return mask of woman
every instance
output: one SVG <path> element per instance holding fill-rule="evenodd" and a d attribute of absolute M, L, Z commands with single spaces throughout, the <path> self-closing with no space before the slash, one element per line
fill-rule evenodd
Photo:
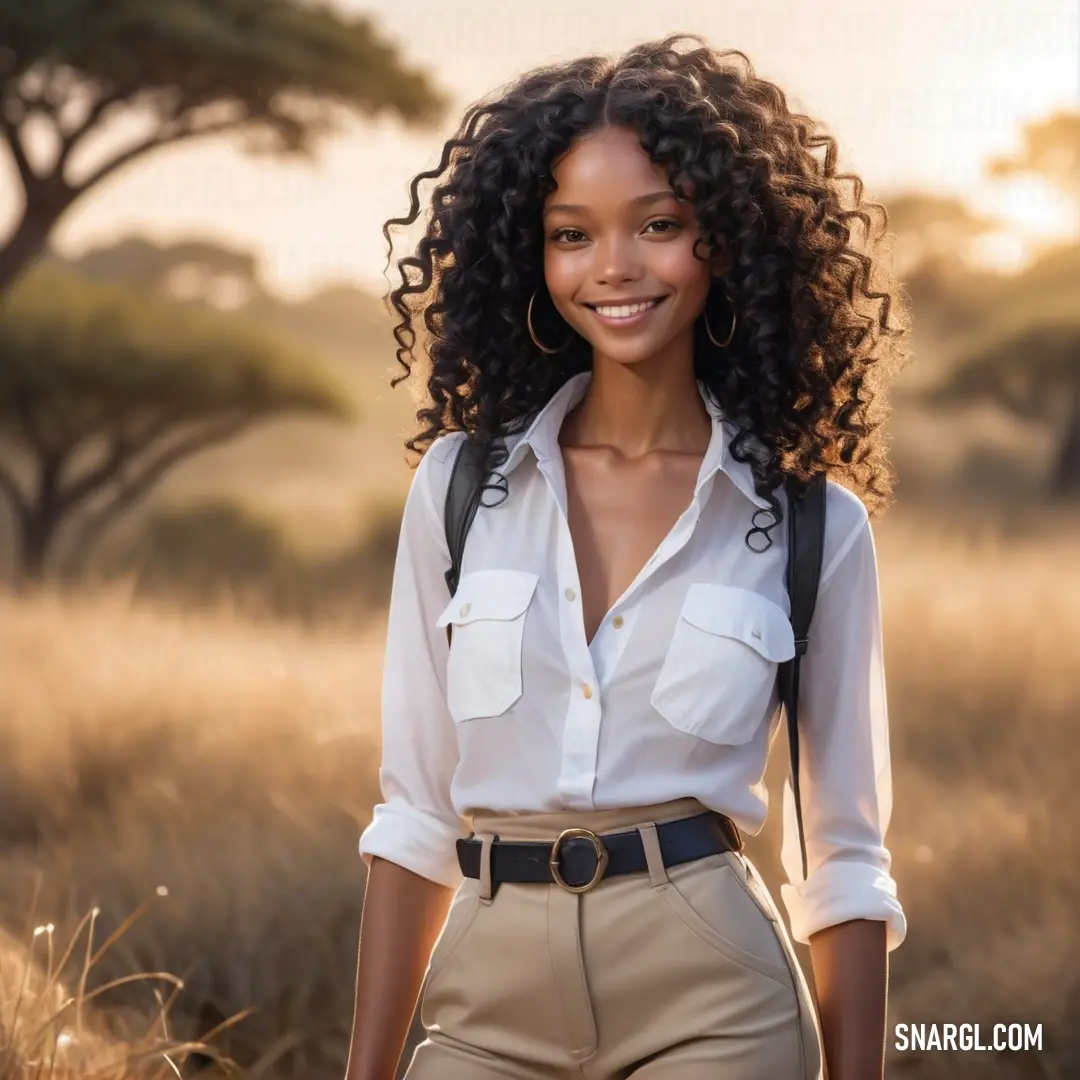
<path fill-rule="evenodd" d="M 901 358 L 888 289 L 871 288 L 872 260 L 853 245 L 848 224 L 868 219 L 858 180 L 846 209 L 835 169 L 835 147 L 737 52 L 721 54 L 681 37 L 640 46 L 616 62 L 593 57 L 525 75 L 497 101 L 472 107 L 437 168 L 427 231 L 393 295 L 400 359 L 408 372 L 419 327 L 431 360 L 421 432 L 406 445 L 423 454 L 407 499 L 393 582 L 384 673 L 382 801 L 359 845 L 368 866 L 349 1080 L 392 1080 L 426 971 L 422 1018 L 428 1034 L 409 1065 L 408 1080 L 569 1077 L 651 1080 L 819 1078 L 825 1057 L 831 1080 L 867 1080 L 882 1073 L 887 955 L 906 934 L 884 838 L 892 803 L 876 565 L 867 511 L 888 501 L 891 482 L 881 443 L 881 377 Z M 739 832 L 759 832 L 767 813 L 762 777 L 777 718 L 776 668 L 795 653 L 785 586 L 784 477 L 828 473 L 823 571 L 801 693 L 802 801 L 809 874 L 802 876 L 790 791 L 786 791 L 783 896 L 795 939 L 809 942 L 819 1000 L 816 1012 L 775 904 L 740 846 Z M 451 469 L 466 432 L 491 449 L 491 492 L 471 525 L 456 594 L 448 596 L 444 506 Z M 421 205 L 414 183 L 410 215 L 387 225 L 415 222 Z"/>

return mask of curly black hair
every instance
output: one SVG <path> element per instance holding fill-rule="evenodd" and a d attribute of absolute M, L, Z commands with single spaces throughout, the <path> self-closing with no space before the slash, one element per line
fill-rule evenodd
<path fill-rule="evenodd" d="M 696 35 L 680 34 L 633 48 L 618 60 L 592 56 L 526 73 L 494 99 L 470 106 L 455 136 L 445 143 L 439 166 L 412 179 L 409 215 L 388 220 L 382 231 L 392 251 L 391 227 L 412 225 L 421 216 L 420 184 L 434 180 L 425 234 L 412 255 L 397 261 L 402 283 L 388 297 L 401 320 L 394 328 L 401 373 L 391 381 L 395 387 L 412 372 L 419 331 L 427 354 L 427 401 L 415 414 L 421 430 L 404 445 L 420 455 L 443 433 L 462 430 L 496 451 L 499 437 L 521 429 L 570 376 L 591 369 L 591 346 L 580 336 L 559 356 L 543 355 L 529 337 L 525 318 L 529 297 L 544 284 L 542 210 L 545 196 L 554 189 L 552 164 L 579 136 L 608 125 L 632 129 L 651 160 L 664 168 L 675 193 L 691 200 L 706 246 L 722 237 L 732 258 L 724 286 L 737 314 L 735 338 L 725 350 L 711 343 L 699 317 L 694 332 L 694 372 L 737 428 L 731 456 L 751 465 L 757 491 L 772 507 L 773 524 L 750 531 L 765 534 L 783 518 L 776 491 L 790 474 L 801 484 L 823 471 L 856 492 L 872 514 L 890 503 L 894 481 L 881 434 L 887 413 L 882 383 L 908 359 L 900 344 L 908 329 L 901 291 L 873 250 L 885 236 L 889 217 L 881 203 L 863 202 L 863 183 L 856 175 L 836 173 L 837 143 L 807 116 L 791 112 L 779 87 L 755 75 L 748 57 L 739 50 L 715 51 Z M 881 211 L 882 231 L 871 236 L 871 209 Z M 866 227 L 860 251 L 853 237 L 853 220 Z M 844 204 L 843 181 L 852 181 L 851 205 Z M 894 303 L 903 323 L 890 325 Z"/>

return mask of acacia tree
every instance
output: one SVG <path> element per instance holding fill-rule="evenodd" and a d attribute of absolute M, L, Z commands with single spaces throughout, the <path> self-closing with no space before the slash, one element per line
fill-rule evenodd
<path fill-rule="evenodd" d="M 74 275 L 39 268 L 21 278 L 0 303 L 0 492 L 14 513 L 17 539 L 17 581 L 40 580 L 61 529 L 73 528 L 82 550 L 179 463 L 276 416 L 302 414 L 346 420 L 355 416 L 349 393 L 306 349 L 234 317 L 133 292 L 119 285 L 89 282 Z"/>
<path fill-rule="evenodd" d="M 125 166 L 165 146 L 218 134 L 244 134 L 247 148 L 302 155 L 351 115 L 395 114 L 406 122 L 426 122 L 439 116 L 445 102 L 423 73 L 404 67 L 394 46 L 380 39 L 367 18 L 346 15 L 300 0 L 19 0 L 0 0 L 0 140 L 9 150 L 24 196 L 23 212 L 7 240 L 0 240 L 0 294 L 37 257 L 59 219 L 77 200 Z M 98 137 L 119 116 L 142 121 L 142 133 L 102 155 Z M 75 164 L 89 150 L 94 163 L 79 170 Z M 32 152 L 31 145 L 50 144 L 44 155 Z"/>
<path fill-rule="evenodd" d="M 1059 433 L 1048 481 L 1050 496 L 1063 499 L 1080 499 L 1080 317 L 1071 304 L 1055 314 L 1036 311 L 1026 313 L 1010 326 L 992 326 L 980 333 L 979 341 L 967 347 L 944 382 L 929 393 L 930 402 L 943 405 L 989 400 L 1023 418 L 1054 425 Z"/>
<path fill-rule="evenodd" d="M 931 393 L 931 400 L 944 403 L 990 400 L 1024 418 L 1056 425 L 1059 435 L 1049 477 L 1049 494 L 1059 498 L 1080 499 L 1080 319 L 1075 301 L 1080 274 L 1080 250 L 1072 244 L 1050 252 L 1016 280 L 1005 283 L 990 300 L 997 317 L 985 318 L 976 339 L 964 346 L 947 381 Z M 995 180 L 1035 175 L 1080 204 L 1080 111 L 1061 112 L 1024 127 L 1022 147 L 1016 154 L 991 159 L 986 172 Z"/>

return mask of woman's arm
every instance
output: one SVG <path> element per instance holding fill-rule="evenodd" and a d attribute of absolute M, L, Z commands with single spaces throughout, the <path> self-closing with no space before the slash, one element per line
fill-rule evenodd
<path fill-rule="evenodd" d="M 392 583 L 383 668 L 380 784 L 382 797 L 358 845 L 368 871 L 357 964 L 356 1001 L 347 1080 L 393 1080 L 430 956 L 455 888 L 462 880 L 454 842 L 469 829 L 452 804 L 451 787 L 459 759 L 456 726 L 446 707 L 445 683 L 448 648 L 446 634 L 435 625 L 450 599 L 443 574 L 449 563 L 442 517 L 452 439 L 437 440 L 418 465 L 405 503 Z"/>
<path fill-rule="evenodd" d="M 430 955 L 447 913 L 454 891 L 382 858 L 374 857 L 369 872 L 363 910 L 357 968 L 355 1008 L 346 1080 L 393 1080 L 414 1012 Z"/>
<path fill-rule="evenodd" d="M 790 882 L 781 888 L 795 940 L 810 944 L 829 1080 L 882 1080 L 887 986 L 887 952 L 901 944 L 907 928 L 891 871 L 891 855 L 884 843 L 892 808 L 891 770 L 880 602 L 874 539 L 864 508 L 853 494 L 830 483 L 825 563 L 806 654 L 802 662 L 799 712 L 800 774 L 808 874 L 804 881 L 791 785 L 785 785 L 783 862 Z"/>
<path fill-rule="evenodd" d="M 860 919 L 833 925 L 812 935 L 809 941 L 825 1058 L 828 1064 L 830 1080 L 878 1080 L 883 1074 L 884 1064 L 888 961 L 885 921 Z"/>

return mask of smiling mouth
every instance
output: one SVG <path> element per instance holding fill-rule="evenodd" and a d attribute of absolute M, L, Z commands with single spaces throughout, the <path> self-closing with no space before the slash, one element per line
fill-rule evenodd
<path fill-rule="evenodd" d="M 585 304 L 584 306 L 606 319 L 631 319 L 659 305 L 667 297 L 659 297 L 644 301 L 628 304 Z"/>

